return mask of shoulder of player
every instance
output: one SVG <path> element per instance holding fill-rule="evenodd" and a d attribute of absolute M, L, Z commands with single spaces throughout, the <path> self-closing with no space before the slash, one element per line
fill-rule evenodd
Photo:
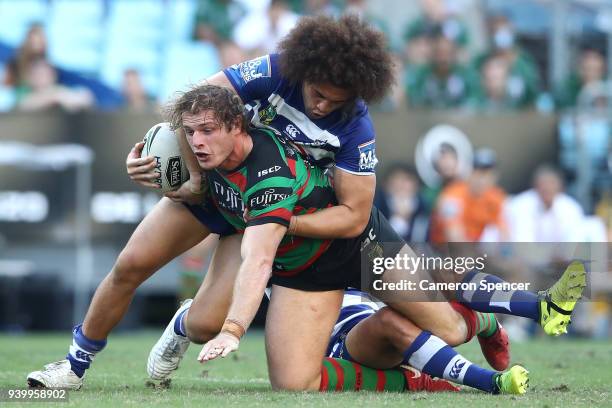
<path fill-rule="evenodd" d="M 248 185 L 252 186 L 256 184 L 260 181 L 272 177 L 292 177 L 291 172 L 282 152 L 283 148 L 282 144 L 271 132 L 261 129 L 251 129 L 249 133 L 253 141 L 253 148 L 245 164 L 248 172 Z"/>
<path fill-rule="evenodd" d="M 365 130 L 373 132 L 373 123 L 367 105 L 362 100 L 358 100 L 355 105 L 352 113 L 346 124 L 346 128 L 349 130 Z"/>
<path fill-rule="evenodd" d="M 330 133 L 336 134 L 341 141 L 341 144 L 347 144 L 348 140 L 353 140 L 358 144 L 359 144 L 371 141 L 375 139 L 375 130 L 366 106 L 361 110 L 357 110 L 357 113 L 334 129 L 330 129 Z"/>

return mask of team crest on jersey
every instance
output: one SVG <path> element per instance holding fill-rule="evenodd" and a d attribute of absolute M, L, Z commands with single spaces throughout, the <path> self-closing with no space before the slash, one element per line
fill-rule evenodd
<path fill-rule="evenodd" d="M 359 164 L 359 171 L 374 171 L 375 168 L 378 162 L 375 151 L 375 142 L 373 139 L 372 141 L 359 145 L 358 148 L 360 157 Z"/>
<path fill-rule="evenodd" d="M 274 105 L 268 105 L 266 108 L 258 112 L 259 120 L 262 124 L 267 125 L 268 125 L 273 121 L 277 114 L 277 113 L 276 109 Z"/>
<path fill-rule="evenodd" d="M 268 54 L 258 58 L 233 65 L 231 68 L 239 71 L 241 77 L 245 83 L 247 83 L 253 80 L 264 77 L 271 77 L 271 66 Z"/>

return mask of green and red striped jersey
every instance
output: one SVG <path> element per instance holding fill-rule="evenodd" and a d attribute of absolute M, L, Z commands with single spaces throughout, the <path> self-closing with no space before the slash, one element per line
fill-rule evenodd
<path fill-rule="evenodd" d="M 247 227 L 269 223 L 277 223 L 288 227 L 291 216 L 311 213 L 337 204 L 331 180 L 323 169 L 311 164 L 299 154 L 298 150 L 285 141 L 277 138 L 271 131 L 264 129 L 250 129 L 249 134 L 253 141 L 253 148 L 245 160 L 234 170 L 227 172 L 219 169 L 208 173 L 210 189 L 214 202 L 226 220 L 240 232 L 244 231 Z M 311 265 L 331 245 L 331 240 L 315 239 L 286 235 L 282 240 L 277 251 L 274 266 L 274 273 L 284 276 L 296 274 Z"/>

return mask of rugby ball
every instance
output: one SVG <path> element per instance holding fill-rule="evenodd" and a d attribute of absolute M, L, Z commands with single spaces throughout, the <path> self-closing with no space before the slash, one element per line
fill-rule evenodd
<path fill-rule="evenodd" d="M 161 174 L 154 182 L 160 186 L 162 193 L 173 191 L 179 188 L 183 183 L 189 179 L 189 173 L 184 160 L 181 155 L 177 138 L 171 129 L 169 123 L 160 123 L 153 126 L 146 134 L 143 140 L 144 144 L 142 152 L 142 156 L 154 156 L 157 164 L 155 169 Z"/>

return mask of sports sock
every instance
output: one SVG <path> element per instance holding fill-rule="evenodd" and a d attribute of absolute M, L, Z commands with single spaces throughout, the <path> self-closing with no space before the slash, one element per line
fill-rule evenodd
<path fill-rule="evenodd" d="M 479 321 L 477 329 L 477 335 L 481 337 L 489 337 L 493 335 L 497 331 L 498 327 L 498 322 L 493 313 L 476 312 Z"/>
<path fill-rule="evenodd" d="M 462 315 L 466 323 L 468 333 L 467 334 L 465 342 L 468 342 L 476 335 L 483 337 L 488 337 L 494 334 L 497 329 L 497 321 L 493 313 L 486 313 L 475 311 L 462 304 L 455 301 L 450 302 L 450 304 L 453 309 Z"/>
<path fill-rule="evenodd" d="M 451 347 L 439 338 L 424 330 L 414 341 L 411 345 L 404 353 L 404 362 L 417 369 L 432 376 L 440 377 L 453 382 L 466 385 L 490 393 L 496 393 L 499 391 L 494 379 L 499 374 L 494 371 L 482 368 L 474 364 L 459 354 Z"/>
<path fill-rule="evenodd" d="M 539 300 L 537 294 L 532 292 L 521 290 L 488 290 L 482 287 L 481 282 L 490 283 L 505 283 L 505 281 L 496 276 L 475 271 L 470 271 L 464 278 L 462 282 L 470 284 L 471 288 L 466 290 L 460 289 L 456 292 L 457 300 L 463 303 L 472 309 L 483 312 L 499 313 L 520 316 L 530 318 L 538 322 L 540 317 L 539 308 Z"/>
<path fill-rule="evenodd" d="M 402 392 L 407 388 L 405 375 L 403 371 L 398 369 L 382 370 L 372 369 L 347 360 L 326 357 L 323 362 L 321 376 L 320 391 L 357 391 L 361 390 L 380 391 L 389 391 Z"/>
<path fill-rule="evenodd" d="M 186 314 L 186 313 L 190 308 L 188 307 L 180 313 L 176 318 L 174 321 L 174 332 L 178 335 L 185 337 L 187 337 L 187 335 L 185 331 L 184 318 Z"/>
<path fill-rule="evenodd" d="M 82 331 L 82 323 L 73 328 L 73 340 L 66 358 L 70 361 L 72 371 L 81 378 L 84 374 L 85 370 L 89 368 L 96 354 L 106 346 L 107 340 L 95 340 L 87 338 Z"/>

